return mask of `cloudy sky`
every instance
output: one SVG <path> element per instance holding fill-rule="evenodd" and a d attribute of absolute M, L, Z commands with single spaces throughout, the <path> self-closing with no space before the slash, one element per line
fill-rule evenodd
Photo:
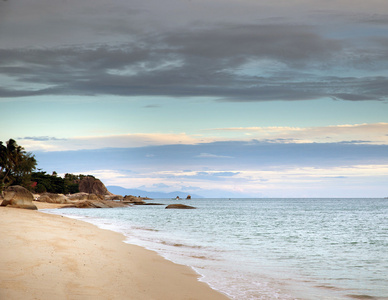
<path fill-rule="evenodd" d="M 186 0 L 114 0 L 110 1 L 92 0 L 0 0 L 0 140 L 16 139 L 19 144 L 35 154 L 40 168 L 48 172 L 94 174 L 106 184 L 146 190 L 170 192 L 179 190 L 212 197 L 387 197 L 388 193 L 388 6 L 387 0 Z"/>

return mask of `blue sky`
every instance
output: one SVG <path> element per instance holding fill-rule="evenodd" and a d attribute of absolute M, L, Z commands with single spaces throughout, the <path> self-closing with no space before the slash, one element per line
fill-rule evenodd
<path fill-rule="evenodd" d="M 364 1 L 352 0 L 324 1 L 293 0 L 287 1 L 210 0 L 206 1 L 110 1 L 45 1 L 0 1 L 0 140 L 16 139 L 18 143 L 36 155 L 40 167 L 48 172 L 88 173 L 98 177 L 106 184 L 146 190 L 167 192 L 179 190 L 212 197 L 388 197 L 388 3 L 378 0 Z"/>

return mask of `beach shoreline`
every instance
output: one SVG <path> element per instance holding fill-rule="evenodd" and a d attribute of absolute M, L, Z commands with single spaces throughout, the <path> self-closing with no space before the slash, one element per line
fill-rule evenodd
<path fill-rule="evenodd" d="M 124 242 L 125 236 L 119 233 L 99 228 L 89 223 L 57 215 L 53 215 L 40 212 L 6 207 L 0 207 L 0 299 L 141 299 L 230 299 L 225 295 L 212 289 L 205 283 L 198 281 L 199 275 L 188 266 L 179 265 L 165 259 L 156 253 L 141 247 Z M 56 204 L 49 207 L 37 207 L 41 208 L 54 208 Z"/>

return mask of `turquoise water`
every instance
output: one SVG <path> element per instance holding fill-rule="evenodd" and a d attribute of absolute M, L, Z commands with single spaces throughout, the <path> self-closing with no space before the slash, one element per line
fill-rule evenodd
<path fill-rule="evenodd" d="M 164 206 L 135 206 L 126 208 L 104 209 L 72 209 L 48 210 L 48 212 L 69 216 L 96 224 L 101 227 L 126 234 L 128 243 L 137 244 L 156 251 L 161 255 L 175 262 L 191 266 L 202 276 L 201 280 L 235 299 L 388 299 L 388 199 L 192 199 L 179 202 L 195 206 L 197 210 L 166 210 Z M 178 203 L 174 200 L 157 199 L 151 201 L 165 204 Z"/>

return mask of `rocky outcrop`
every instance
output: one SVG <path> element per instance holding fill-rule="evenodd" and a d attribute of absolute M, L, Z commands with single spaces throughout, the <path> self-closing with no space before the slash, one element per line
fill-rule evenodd
<path fill-rule="evenodd" d="M 68 204 L 63 207 L 88 208 L 105 208 L 124 207 L 128 206 L 128 204 L 121 202 L 116 201 L 112 201 L 113 199 L 115 195 L 106 196 L 112 199 L 112 200 L 105 200 L 104 198 L 105 196 L 94 194 L 90 194 L 83 192 L 74 194 L 68 195 L 66 196 L 61 194 L 45 193 L 40 196 L 36 201 L 43 202 L 61 204 Z M 122 199 L 122 196 L 118 196 L 118 197 Z"/>
<path fill-rule="evenodd" d="M 131 196 L 133 195 L 128 195 L 124 197 L 123 200 L 124 203 L 139 205 L 141 205 L 145 204 L 145 202 L 141 197 Z"/>
<path fill-rule="evenodd" d="M 63 194 L 43 193 L 36 201 L 43 202 L 61 204 L 68 204 L 63 207 L 87 208 L 107 208 L 120 207 L 124 207 L 129 206 L 122 202 L 113 201 L 109 200 L 104 200 L 104 196 L 100 195 L 84 193 L 78 193 L 66 196 L 62 195 Z"/>
<path fill-rule="evenodd" d="M 85 192 L 79 192 L 81 193 L 72 194 L 68 196 L 67 195 L 68 200 L 74 201 L 79 200 L 104 200 L 104 197 L 101 195 L 94 194 L 90 194 Z"/>
<path fill-rule="evenodd" d="M 171 204 L 167 206 L 166 209 L 197 209 L 194 207 L 182 204 Z"/>
<path fill-rule="evenodd" d="M 73 203 L 73 207 L 80 208 L 107 208 L 122 207 L 126 207 L 127 205 L 121 202 L 110 201 L 100 200 L 86 200 L 82 201 L 78 201 Z"/>
<path fill-rule="evenodd" d="M 63 204 L 67 204 L 68 202 L 67 197 L 62 194 L 47 193 L 43 193 L 37 200 L 37 201 L 42 202 L 50 203 Z"/>
<path fill-rule="evenodd" d="M 79 183 L 79 191 L 84 193 L 100 195 L 113 195 L 113 194 L 109 192 L 103 183 L 98 179 L 88 176 L 82 179 Z"/>
<path fill-rule="evenodd" d="M 6 189 L 4 193 L 4 197 L 1 206 L 12 206 L 12 207 L 28 209 L 37 210 L 37 207 L 33 204 L 33 200 L 34 200 L 33 194 L 23 187 L 19 186 L 11 186 Z"/>
<path fill-rule="evenodd" d="M 104 200 L 117 201 L 122 201 L 124 197 L 120 195 L 104 195 Z"/>

